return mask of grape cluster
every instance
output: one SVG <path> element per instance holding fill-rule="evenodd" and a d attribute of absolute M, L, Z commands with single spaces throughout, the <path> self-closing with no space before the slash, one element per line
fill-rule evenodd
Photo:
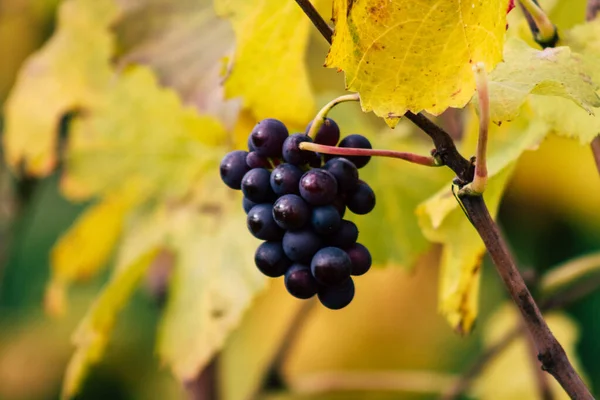
<path fill-rule="evenodd" d="M 264 241 L 255 252 L 255 264 L 264 275 L 274 278 L 283 276 L 286 289 L 294 298 L 307 299 L 317 295 L 322 304 L 331 309 L 341 309 L 352 301 L 355 291 L 352 276 L 364 275 L 371 267 L 371 256 L 367 248 L 358 242 L 358 229 L 353 222 L 343 219 L 347 209 L 354 214 L 367 214 L 375 207 L 375 195 L 370 186 L 359 178 L 358 169 L 364 167 L 370 160 L 370 156 L 349 156 L 344 158 L 300 150 L 299 143 L 314 141 L 305 133 L 289 134 L 285 124 L 275 119 L 265 119 L 258 123 L 248 137 L 248 151 L 234 151 L 227 154 L 220 164 L 221 178 L 228 187 L 243 191 L 243 207 L 247 214 L 247 228 L 257 238 Z M 315 137 L 314 142 L 325 145 L 354 148 L 371 148 L 370 142 L 362 135 L 348 135 L 340 141 L 340 129 L 334 121 L 327 118 Z"/>

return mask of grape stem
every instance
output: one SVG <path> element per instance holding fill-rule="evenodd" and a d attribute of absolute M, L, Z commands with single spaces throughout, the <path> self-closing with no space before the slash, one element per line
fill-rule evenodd
<path fill-rule="evenodd" d="M 474 180 L 462 188 L 458 194 L 480 195 L 484 193 L 488 178 L 487 163 L 486 155 L 487 151 L 488 133 L 490 121 L 489 93 L 488 86 L 488 80 L 484 63 L 478 63 L 472 67 L 475 74 L 475 76 L 479 105 L 479 132 L 476 155 Z"/>
<path fill-rule="evenodd" d="M 433 156 L 424 156 L 412 153 L 377 149 L 347 148 L 323 145 L 309 142 L 303 142 L 299 144 L 299 148 L 302 150 L 318 152 L 323 154 L 327 154 L 345 156 L 377 156 L 401 159 L 416 164 L 432 167 L 437 167 L 443 165 L 441 160 Z"/>
<path fill-rule="evenodd" d="M 581 378 L 574 369 L 561 345 L 550 330 L 517 268 L 513 257 L 509 250 L 506 242 L 489 212 L 482 196 L 459 195 L 469 219 L 482 239 L 490 256 L 512 299 L 517 306 L 534 341 L 538 352 L 538 358 L 541 362 L 543 370 L 553 375 L 569 396 L 576 399 L 594 399 Z M 472 163 L 461 155 L 458 151 L 451 136 L 440 127 L 421 114 L 407 112 L 405 116 L 423 130 L 432 140 L 436 149 L 436 156 L 457 174 L 456 182 L 462 187 L 473 181 L 474 169 Z M 314 9 L 312 13 L 305 12 L 316 27 L 323 26 L 324 20 Z M 331 45 L 332 41 L 331 29 L 322 35 Z M 310 0 L 296 0 L 298 4 L 310 4 Z"/>
<path fill-rule="evenodd" d="M 532 33 L 536 42 L 544 48 L 549 47 L 554 47 L 559 40 L 557 28 L 556 27 L 539 5 L 536 0 L 519 0 L 519 3 L 525 15 Z"/>
<path fill-rule="evenodd" d="M 339 104 L 344 102 L 355 101 L 360 101 L 360 97 L 358 93 L 353 93 L 355 94 L 343 95 L 334 99 L 328 103 L 319 111 L 315 117 L 307 134 L 310 137 L 314 139 L 316 136 L 316 134 L 323 124 L 326 118 L 329 111 L 334 107 Z"/>

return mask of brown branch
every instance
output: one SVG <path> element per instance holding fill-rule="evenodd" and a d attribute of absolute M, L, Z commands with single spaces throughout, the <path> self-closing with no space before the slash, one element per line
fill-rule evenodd
<path fill-rule="evenodd" d="M 218 369 L 217 365 L 218 361 L 218 355 L 216 354 L 209 364 L 198 374 L 196 378 L 189 381 L 184 382 L 185 391 L 189 400 L 214 400 L 219 398 L 218 393 L 218 386 L 217 373 Z"/>
<path fill-rule="evenodd" d="M 537 353 L 536 344 L 531 334 L 528 331 L 525 335 L 530 360 L 537 387 L 538 394 L 539 394 L 538 398 L 542 400 L 552 400 L 555 399 L 549 384 L 548 376 L 543 370 L 539 368 L 539 362 L 537 358 Z M 525 332 L 526 327 L 522 319 L 519 324 L 522 332 Z"/>
<path fill-rule="evenodd" d="M 593 399 L 589 391 L 571 364 L 562 347 L 551 332 L 542 316 L 540 311 L 517 269 L 515 263 L 497 226 L 491 217 L 482 196 L 461 196 L 467 214 L 483 241 L 509 293 L 518 307 L 523 317 L 528 330 L 536 344 L 539 359 L 543 369 L 553 375 L 563 388 L 572 398 L 581 399 Z M 457 182 L 460 187 L 472 182 L 474 169 L 472 163 L 464 158 L 458 151 L 450 135 L 423 115 L 407 112 L 405 116 L 431 137 L 436 148 L 435 156 L 439 158 L 457 174 Z M 306 14 L 318 28 L 321 24 L 322 17 L 317 13 Z M 331 37 L 324 35 L 327 40 L 331 43 Z"/>
<path fill-rule="evenodd" d="M 304 12 L 310 19 L 321 34 L 328 42 L 330 44 L 332 43 L 333 31 L 332 29 L 321 16 L 309 0 L 295 0 Z"/>
<path fill-rule="evenodd" d="M 600 10 L 600 0 L 588 0 L 587 2 L 586 15 L 586 19 L 587 21 L 591 21 L 596 18 L 597 15 Z"/>

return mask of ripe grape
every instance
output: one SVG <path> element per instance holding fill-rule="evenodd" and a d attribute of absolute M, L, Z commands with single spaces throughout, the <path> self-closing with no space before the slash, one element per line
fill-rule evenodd
<path fill-rule="evenodd" d="M 373 191 L 369 185 L 362 181 L 359 181 L 359 185 L 355 191 L 347 197 L 347 205 L 348 209 L 354 213 L 359 215 L 363 215 L 369 213 L 375 207 L 376 201 L 375 195 Z"/>
<path fill-rule="evenodd" d="M 370 253 L 367 248 L 363 245 L 359 243 L 356 243 L 349 247 L 345 249 L 351 260 L 352 264 L 352 269 L 351 274 L 356 276 L 365 274 L 370 268 L 372 263 L 372 259 Z"/>
<path fill-rule="evenodd" d="M 279 157 L 282 153 L 282 146 L 285 140 L 288 136 L 288 131 L 285 125 L 279 120 L 269 118 L 261 121 L 254 128 L 250 135 L 252 144 L 255 152 L 264 157 Z"/>
<path fill-rule="evenodd" d="M 263 240 L 274 241 L 281 240 L 284 234 L 284 232 L 275 222 L 272 215 L 272 204 L 258 204 L 251 209 L 247 216 L 247 226 L 250 232 L 257 238 Z"/>
<path fill-rule="evenodd" d="M 255 253 L 255 263 L 259 270 L 265 275 L 271 277 L 278 277 L 284 275 L 285 273 L 292 263 L 284 254 L 282 245 L 280 241 L 265 241 L 257 249 Z"/>
<path fill-rule="evenodd" d="M 355 292 L 355 287 L 352 279 L 348 278 L 347 280 L 336 286 L 320 286 L 318 293 L 318 297 L 321 303 L 326 307 L 333 310 L 337 310 L 346 307 L 353 299 Z"/>
<path fill-rule="evenodd" d="M 366 137 L 357 134 L 353 134 L 345 137 L 339 144 L 338 147 L 353 148 L 372 149 L 371 143 Z M 370 160 L 371 156 L 347 156 L 348 160 L 354 163 L 357 168 L 359 169 L 365 166 Z"/>
<path fill-rule="evenodd" d="M 311 263 L 311 271 L 316 280 L 322 285 L 333 286 L 340 284 L 350 277 L 352 265 L 351 259 L 346 252 L 336 247 L 325 247 L 317 252 L 313 257 Z"/>
<path fill-rule="evenodd" d="M 324 205 L 331 204 L 335 199 L 337 192 L 337 183 L 334 176 L 327 171 L 318 168 L 310 170 L 303 175 L 300 181 L 300 194 L 310 205 Z"/>
<path fill-rule="evenodd" d="M 342 196 L 338 194 L 334 200 L 332 204 L 335 207 L 339 214 L 341 218 L 343 218 L 345 214 L 346 208 L 345 200 Z"/>
<path fill-rule="evenodd" d="M 359 233 L 356 225 L 351 221 L 346 220 L 342 220 L 340 227 L 335 233 L 327 237 L 326 241 L 328 245 L 342 248 L 347 248 L 353 245 L 357 241 Z"/>
<path fill-rule="evenodd" d="M 281 228 L 289 230 L 302 228 L 306 223 L 309 217 L 310 213 L 309 207 L 303 199 L 297 195 L 293 194 L 288 194 L 278 198 L 273 207 L 273 216 L 276 222 Z"/>
<path fill-rule="evenodd" d="M 287 291 L 293 296 L 300 299 L 307 299 L 312 297 L 317 293 L 318 285 L 316 281 L 312 275 L 308 266 L 300 264 L 293 264 L 288 270 L 285 275 L 285 279 L 284 281 Z"/>
<path fill-rule="evenodd" d="M 241 189 L 245 197 L 254 202 L 259 203 L 268 202 L 272 200 L 274 196 L 270 183 L 270 172 L 263 168 L 255 168 L 247 172 L 244 176 L 241 183 Z"/>
<path fill-rule="evenodd" d="M 358 182 L 359 173 L 357 167 L 352 162 L 345 158 L 339 157 L 331 159 L 325 164 L 324 169 L 330 172 L 335 177 L 338 184 L 338 188 L 339 192 L 350 192 L 356 189 Z"/>
<path fill-rule="evenodd" d="M 339 213 L 336 208 L 332 204 L 327 206 L 322 206 L 313 208 L 311 218 L 311 224 L 315 232 L 324 235 L 331 234 L 335 232 L 340 227 L 341 223 L 341 218 Z"/>
<path fill-rule="evenodd" d="M 244 197 L 242 202 L 244 211 L 245 211 L 247 215 L 252 208 L 253 207 L 258 204 Z"/>
<path fill-rule="evenodd" d="M 316 153 L 304 150 L 300 150 L 299 144 L 303 142 L 312 142 L 312 139 L 308 136 L 302 133 L 296 133 L 291 135 L 287 138 L 283 144 L 282 152 L 284 161 L 291 164 L 296 165 L 303 165 L 315 160 L 316 158 Z"/>
<path fill-rule="evenodd" d="M 320 144 L 331 146 L 335 146 L 338 142 L 340 138 L 340 130 L 336 122 L 329 118 L 325 118 L 323 123 L 317 132 L 315 136 L 314 142 Z M 313 122 L 311 121 L 306 129 L 306 133 L 308 133 L 311 127 Z"/>
<path fill-rule="evenodd" d="M 253 144 L 252 143 L 252 136 L 250 135 L 249 134 L 247 143 L 248 151 L 251 152 L 255 151 L 255 148 Z"/>
<path fill-rule="evenodd" d="M 310 229 L 301 229 L 303 230 L 291 231 L 286 231 L 283 237 L 283 248 L 286 255 L 293 261 L 305 262 L 310 261 L 314 254 L 318 251 L 322 244 L 322 241 L 320 237 Z"/>
<path fill-rule="evenodd" d="M 246 159 L 248 152 L 239 150 L 237 151 L 233 151 L 224 156 L 220 164 L 220 174 L 221 178 L 226 185 L 233 189 L 239 190 L 241 187 L 241 183 L 244 176 L 250 169 L 246 163 Z"/>
<path fill-rule="evenodd" d="M 260 156 L 256 151 L 249 152 L 246 158 L 246 164 L 247 164 L 249 168 L 264 168 L 268 169 L 272 167 L 267 157 Z"/>
<path fill-rule="evenodd" d="M 299 182 L 304 172 L 294 165 L 285 163 L 278 166 L 271 172 L 270 183 L 273 190 L 279 196 L 287 194 L 299 194 Z"/>

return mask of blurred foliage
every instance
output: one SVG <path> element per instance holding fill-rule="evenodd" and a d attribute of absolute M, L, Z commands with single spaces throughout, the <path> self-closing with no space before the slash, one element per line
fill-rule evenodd
<path fill-rule="evenodd" d="M 356 220 L 379 267 L 357 281 L 357 295 L 350 308 L 333 313 L 319 307 L 306 307 L 286 294 L 281 281 L 266 282 L 252 269 L 253 240 L 246 234 L 238 195 L 228 195 L 216 177 L 216 164 L 226 149 L 242 147 L 256 119 L 275 115 L 300 130 L 318 107 L 344 91 L 343 74 L 322 67 L 329 47 L 291 2 L 250 12 L 243 1 L 217 0 L 219 19 L 210 0 L 1 0 L 0 5 L 0 96 L 5 162 L 0 177 L 0 399 L 54 399 L 60 395 L 62 382 L 77 383 L 90 367 L 77 399 L 175 399 L 190 396 L 180 381 L 190 382 L 215 355 L 219 399 L 243 400 L 262 390 L 263 399 L 435 399 L 441 388 L 461 374 L 493 338 L 508 328 L 500 316 L 510 314 L 502 286 L 486 258 L 479 269 L 484 250 L 450 193 L 451 174 L 445 170 L 432 171 L 390 160 L 374 160 L 363 173 L 378 194 L 378 206 L 371 217 Z M 490 149 L 491 186 L 487 196 L 522 266 L 541 275 L 552 266 L 600 249 L 600 191 L 590 150 L 576 141 L 548 134 L 573 132 L 572 126 L 543 117 L 536 120 L 541 100 L 530 97 L 517 120 L 493 128 Z M 567 330 L 569 351 L 576 353 L 593 391 L 600 386 L 600 325 L 597 318 L 600 296 L 597 292 L 568 307 L 557 322 Z M 358 106 L 344 105 L 331 112 L 345 133 L 363 132 L 378 147 L 428 152 L 431 144 L 404 120 L 393 131 L 371 114 L 359 113 Z M 471 395 L 477 398 L 501 385 L 514 399 L 528 397 L 534 385 L 512 364 L 526 367 L 527 348 L 518 342 L 484 372 Z M 563 32 L 582 23 L 586 1 L 540 0 Z M 469 155 L 474 148 L 477 119 L 471 109 L 462 115 L 467 132 L 460 149 Z M 598 24 L 579 26 L 565 36 L 578 52 L 587 53 L 585 38 Z M 509 34 L 532 42 L 521 15 L 516 11 L 509 16 Z M 334 385 L 329 373 L 362 373 L 368 378 L 354 380 L 347 392 Z M 382 374 L 381 386 L 411 387 L 402 393 L 370 387 L 369 373 Z M 275 11 L 284 15 L 289 24 L 276 35 L 279 20 L 266 18 Z M 323 14 L 331 14 L 331 2 L 322 0 L 317 5 Z M 278 85 L 260 78 L 276 69 Z M 558 110 L 577 109 L 552 97 Z M 43 313 L 44 299 L 47 310 L 64 316 L 56 320 Z M 231 75 L 223 89 L 221 74 L 230 67 Z M 458 336 L 451 327 L 466 332 L 476 323 L 470 336 Z M 245 37 L 253 22 L 263 27 Z M 143 255 L 162 254 L 151 263 Z M 589 128 L 582 118 L 572 121 Z M 438 310 L 450 318 L 450 328 Z"/>

